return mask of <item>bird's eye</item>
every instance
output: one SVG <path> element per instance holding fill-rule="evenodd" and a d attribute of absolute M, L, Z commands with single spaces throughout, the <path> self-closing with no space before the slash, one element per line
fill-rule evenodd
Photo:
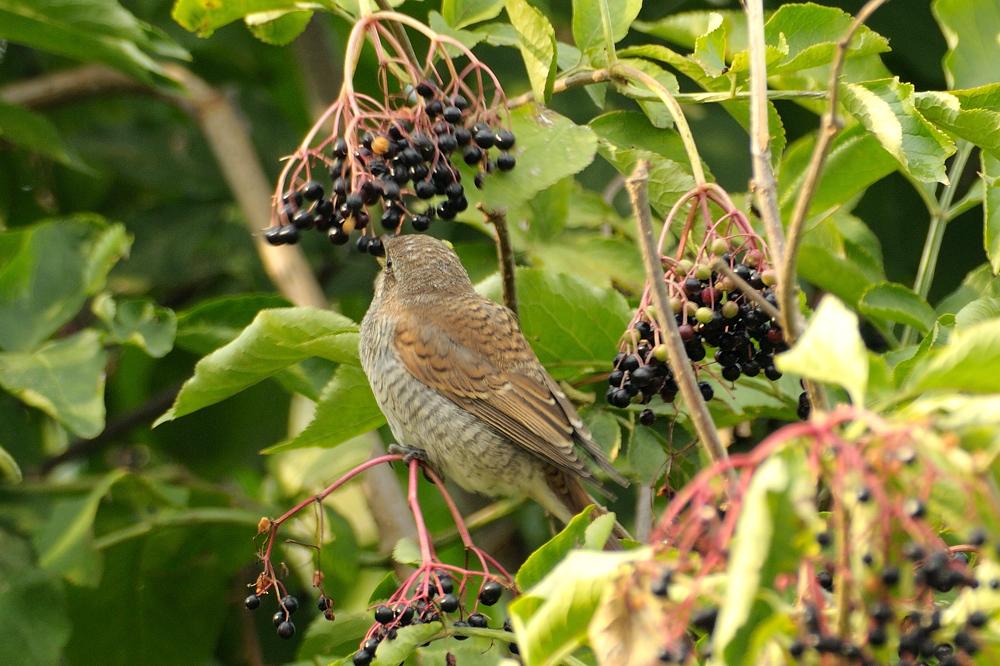
<path fill-rule="evenodd" d="M 385 264 L 385 268 L 387 269 L 391 269 L 393 265 L 393 264 L 392 260 L 387 258 Z"/>

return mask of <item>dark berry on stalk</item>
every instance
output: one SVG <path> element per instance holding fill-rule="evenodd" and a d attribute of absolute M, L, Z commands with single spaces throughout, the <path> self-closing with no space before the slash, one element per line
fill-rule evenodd
<path fill-rule="evenodd" d="M 355 229 L 362 230 L 366 228 L 370 221 L 370 215 L 364 211 L 360 211 L 354 215 L 355 221 Z"/>
<path fill-rule="evenodd" d="M 399 618 L 399 624 L 403 626 L 409 625 L 412 621 L 415 613 L 415 609 L 411 606 L 406 606 L 401 612 Z"/>
<path fill-rule="evenodd" d="M 765 288 L 763 280 L 761 276 L 758 272 L 753 271 L 747 281 L 753 289 L 761 290 Z"/>
<path fill-rule="evenodd" d="M 828 592 L 832 592 L 833 588 L 833 576 L 829 572 L 825 571 L 820 571 L 816 577 L 817 581 L 822 588 Z"/>
<path fill-rule="evenodd" d="M 866 503 L 870 500 L 871 496 L 870 490 L 866 487 L 861 487 L 856 493 L 856 500 L 860 503 Z"/>
<path fill-rule="evenodd" d="M 499 601 L 504 587 L 498 581 L 487 581 L 482 587 L 478 597 L 480 602 L 487 606 L 493 606 Z"/>
<path fill-rule="evenodd" d="M 480 171 L 475 174 L 474 181 L 475 187 L 478 189 L 482 189 L 484 185 L 485 181 L 486 175 L 485 173 Z"/>
<path fill-rule="evenodd" d="M 714 631 L 719 611 L 718 607 L 709 607 L 711 608 L 701 609 L 691 614 L 689 624 L 693 627 L 705 633 L 710 634 Z"/>
<path fill-rule="evenodd" d="M 620 387 L 624 378 L 624 372 L 621 370 L 613 370 L 610 374 L 608 379 L 611 387 Z"/>
<path fill-rule="evenodd" d="M 432 97 L 435 93 L 436 87 L 432 82 L 426 80 L 419 83 L 416 87 L 416 91 L 421 97 L 428 98 Z"/>
<path fill-rule="evenodd" d="M 885 603 L 880 603 L 872 607 L 870 614 L 873 620 L 880 625 L 888 624 L 894 617 L 894 612 L 891 606 Z"/>
<path fill-rule="evenodd" d="M 369 243 L 368 247 L 368 251 L 370 255 L 377 257 L 381 257 L 385 255 L 384 246 L 380 238 L 372 238 Z"/>
<path fill-rule="evenodd" d="M 900 572 L 898 567 L 891 565 L 884 567 L 880 575 L 883 584 L 889 587 L 895 586 L 900 581 Z"/>
<path fill-rule="evenodd" d="M 453 594 L 446 594 L 437 602 L 441 610 L 446 613 L 452 613 L 459 609 L 459 599 Z"/>
<path fill-rule="evenodd" d="M 399 185 L 395 182 L 390 180 L 383 183 L 383 198 L 387 200 L 398 200 L 400 196 L 400 190 Z"/>
<path fill-rule="evenodd" d="M 495 133 L 495 145 L 500 149 L 506 151 L 513 147 L 515 143 L 515 135 L 510 131 L 501 129 Z"/>
<path fill-rule="evenodd" d="M 646 365 L 646 366 L 641 367 L 632 372 L 631 377 L 633 382 L 640 387 L 644 387 L 650 384 L 654 377 L 654 371 L 650 366 Z M 631 358 L 635 358 L 635 356 L 631 356 Z"/>
<path fill-rule="evenodd" d="M 354 666 L 369 666 L 373 658 L 373 654 L 363 649 L 356 652 L 353 657 L 352 662 Z"/>
<path fill-rule="evenodd" d="M 804 420 L 808 419 L 811 411 L 811 404 L 807 392 L 802 392 L 799 397 L 797 411 L 797 415 L 800 419 Z"/>
<path fill-rule="evenodd" d="M 470 626 L 468 622 L 462 621 L 457 621 L 452 625 L 455 627 L 462 627 L 462 628 Z M 461 641 L 467 640 L 470 636 L 456 634 L 454 637 L 456 640 Z"/>
<path fill-rule="evenodd" d="M 982 529 L 975 528 L 970 532 L 967 538 L 969 544 L 978 547 L 984 546 L 988 538 Z"/>
<path fill-rule="evenodd" d="M 426 113 L 429 118 L 433 118 L 439 115 L 443 112 L 443 103 L 439 100 L 431 100 L 426 106 Z"/>
<path fill-rule="evenodd" d="M 700 340 L 694 339 L 685 343 L 684 348 L 689 359 L 693 362 L 698 362 L 704 359 L 706 355 L 706 349 Z"/>
<path fill-rule="evenodd" d="M 364 200 L 361 194 L 357 193 L 351 193 L 346 198 L 344 203 L 348 210 L 355 212 L 360 210 L 364 204 Z"/>
<path fill-rule="evenodd" d="M 278 239 L 282 242 L 277 244 L 294 244 L 298 242 L 300 238 L 300 231 L 295 225 L 286 225 L 281 227 L 279 232 L 277 232 Z"/>
<path fill-rule="evenodd" d="M 873 647 L 882 647 L 887 641 L 887 634 L 885 630 L 882 626 L 875 626 L 869 631 L 867 643 Z"/>
<path fill-rule="evenodd" d="M 490 149 L 495 143 L 495 139 L 493 133 L 488 129 L 481 129 L 475 133 L 474 138 L 475 143 L 482 149 Z"/>
<path fill-rule="evenodd" d="M 304 201 L 304 197 L 302 191 L 297 190 L 288 194 L 283 197 L 283 202 L 287 204 L 293 204 L 297 208 L 301 208 Z"/>
<path fill-rule="evenodd" d="M 508 153 L 502 153 L 497 157 L 496 164 L 500 171 L 506 172 L 512 170 L 516 165 L 516 160 L 514 156 Z"/>
<path fill-rule="evenodd" d="M 450 220 L 455 219 L 456 213 L 448 202 L 441 202 L 436 209 L 436 213 L 438 217 L 444 220 Z"/>
<path fill-rule="evenodd" d="M 439 137 L 438 142 L 438 148 L 442 153 L 446 155 L 451 153 L 458 148 L 458 143 L 455 137 L 450 134 L 444 134 Z"/>
<path fill-rule="evenodd" d="M 308 201 L 316 201 L 324 197 L 324 189 L 322 184 L 314 180 L 310 180 L 303 186 L 302 191 L 304 199 Z"/>
<path fill-rule="evenodd" d="M 469 626 L 476 628 L 488 628 L 488 618 L 482 614 L 477 613 L 469 616 L 468 619 Z"/>
<path fill-rule="evenodd" d="M 281 237 L 281 226 L 274 226 L 268 228 L 263 231 L 263 236 L 268 244 L 276 246 L 283 244 L 285 242 Z"/>
<path fill-rule="evenodd" d="M 463 149 L 463 159 L 467 165 L 474 165 L 480 162 L 482 158 L 482 151 L 476 146 L 470 144 Z"/>
<path fill-rule="evenodd" d="M 615 389 L 615 394 L 613 400 L 610 404 L 613 406 L 620 408 L 627 408 L 631 401 L 631 396 L 628 390 L 621 388 L 623 389 Z"/>
<path fill-rule="evenodd" d="M 431 224 L 431 218 L 425 215 L 417 215 L 410 219 L 414 230 L 420 232 L 427 231 Z"/>
<path fill-rule="evenodd" d="M 348 153 L 348 146 L 346 140 L 342 138 L 338 138 L 333 144 L 332 153 L 334 157 L 341 159 L 347 158 Z"/>
<path fill-rule="evenodd" d="M 470 144 L 472 140 L 472 134 L 466 127 L 457 127 L 454 133 L 454 136 L 459 146 L 466 146 Z"/>
<path fill-rule="evenodd" d="M 315 218 L 312 212 L 304 210 L 301 210 L 296 213 L 292 219 L 292 224 L 297 228 L 301 230 L 311 229 L 315 222 Z"/>
<path fill-rule="evenodd" d="M 805 645 L 799 641 L 796 640 L 791 643 L 788 648 L 790 656 L 797 659 L 803 655 L 805 651 Z"/>
<path fill-rule="evenodd" d="M 967 619 L 967 623 L 974 628 L 982 628 L 988 621 L 988 616 L 982 611 L 977 610 L 970 613 Z"/>
<path fill-rule="evenodd" d="M 373 239 L 364 234 L 360 236 L 357 242 L 357 250 L 362 253 L 368 253 L 370 244 Z"/>
<path fill-rule="evenodd" d="M 722 377 L 728 381 L 735 381 L 742 375 L 742 369 L 741 364 L 737 363 L 730 366 L 723 366 L 721 373 Z"/>
<path fill-rule="evenodd" d="M 333 602 L 328 596 L 323 595 L 319 597 L 317 603 L 317 607 L 319 611 L 324 612 L 328 610 L 333 607 Z"/>
<path fill-rule="evenodd" d="M 273 623 L 276 627 L 287 620 L 288 620 L 289 616 L 283 609 L 279 609 L 273 616 L 272 619 Z"/>
<path fill-rule="evenodd" d="M 915 498 L 910 498 L 905 501 L 903 507 L 905 512 L 912 518 L 917 519 L 924 517 L 926 513 L 926 508 L 923 502 Z"/>
<path fill-rule="evenodd" d="M 760 374 L 761 369 L 758 363 L 754 360 L 748 360 L 741 363 L 743 374 L 750 377 L 754 377 Z"/>
<path fill-rule="evenodd" d="M 362 649 L 367 651 L 373 654 L 376 652 L 377 648 L 381 641 L 378 638 L 374 637 L 365 641 L 362 645 Z"/>
<path fill-rule="evenodd" d="M 338 177 L 333 181 L 332 190 L 336 195 L 342 196 L 346 196 L 348 189 L 348 183 L 346 179 Z"/>
<path fill-rule="evenodd" d="M 637 370 L 640 364 L 640 360 L 633 354 L 627 354 L 622 358 L 620 366 L 619 366 L 622 370 L 630 372 Z"/>
<path fill-rule="evenodd" d="M 391 607 L 382 605 L 377 607 L 374 612 L 374 619 L 380 624 L 390 624 L 395 618 L 395 613 Z"/>
<path fill-rule="evenodd" d="M 327 232 L 329 242 L 335 245 L 343 245 L 350 241 L 350 235 L 340 227 L 331 227 Z"/>
<path fill-rule="evenodd" d="M 702 396 L 705 401 L 711 401 L 714 397 L 714 389 L 709 383 L 705 382 L 700 382 L 698 386 Z"/>
<path fill-rule="evenodd" d="M 256 610 L 260 605 L 261 601 L 259 596 L 255 594 L 251 594 L 246 598 L 245 603 L 245 607 L 249 610 Z"/>
<path fill-rule="evenodd" d="M 683 342 L 688 342 L 694 338 L 695 334 L 693 327 L 689 324 L 682 324 L 678 327 L 678 331 Z"/>
<path fill-rule="evenodd" d="M 461 122 L 462 116 L 462 110 L 455 106 L 449 105 L 443 109 L 443 117 L 448 123 L 455 124 Z"/>
<path fill-rule="evenodd" d="M 701 282 L 695 277 L 686 278 L 683 286 L 686 293 L 690 296 L 695 296 L 700 295 L 702 288 Z"/>
<path fill-rule="evenodd" d="M 648 426 L 652 426 L 656 419 L 655 413 L 652 410 L 647 408 L 642 411 L 639 416 L 639 421 L 641 425 Z"/>
<path fill-rule="evenodd" d="M 830 532 L 825 531 L 818 534 L 817 533 L 816 540 L 820 547 L 825 548 L 829 546 L 832 542 L 832 538 Z"/>
<path fill-rule="evenodd" d="M 464 188 L 459 182 L 453 182 L 446 186 L 446 194 L 449 199 L 457 199 L 464 195 Z"/>
<path fill-rule="evenodd" d="M 435 189 L 434 185 L 427 181 L 418 181 L 415 186 L 415 192 L 419 199 L 429 199 L 435 196 Z"/>
<path fill-rule="evenodd" d="M 278 627 L 277 632 L 280 638 L 285 639 L 291 639 L 295 634 L 295 625 L 290 621 L 283 621 Z"/>
<path fill-rule="evenodd" d="M 402 220 L 402 211 L 399 209 L 394 207 L 390 207 L 385 210 L 381 219 L 381 222 L 384 228 L 391 230 L 398 228 Z"/>
<path fill-rule="evenodd" d="M 772 364 L 764 367 L 764 373 L 767 378 L 772 381 L 777 381 L 783 374 Z"/>

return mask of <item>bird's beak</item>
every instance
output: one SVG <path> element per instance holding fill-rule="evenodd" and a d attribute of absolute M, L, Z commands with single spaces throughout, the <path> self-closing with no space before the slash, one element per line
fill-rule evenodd
<path fill-rule="evenodd" d="M 386 260 L 384 256 L 378 256 L 380 257 L 376 257 L 377 261 L 383 269 L 384 267 L 385 269 Z"/>

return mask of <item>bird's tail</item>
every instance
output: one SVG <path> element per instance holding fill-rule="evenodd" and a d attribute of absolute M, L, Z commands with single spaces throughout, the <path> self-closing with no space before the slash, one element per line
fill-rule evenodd
<path fill-rule="evenodd" d="M 551 465 L 547 471 L 547 479 L 549 487 L 556 497 L 560 505 L 559 507 L 546 507 L 563 522 L 567 522 L 589 506 L 595 505 L 594 518 L 609 513 L 608 509 L 595 500 L 587 491 L 579 478 Z M 610 537 L 605 546 L 605 550 L 624 550 L 621 539 L 633 540 L 631 536 L 621 524 L 616 521 Z"/>

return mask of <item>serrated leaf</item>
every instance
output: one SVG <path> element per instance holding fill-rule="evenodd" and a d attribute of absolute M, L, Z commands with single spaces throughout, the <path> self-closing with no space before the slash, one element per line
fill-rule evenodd
<path fill-rule="evenodd" d="M 366 376 L 359 366 L 340 364 L 320 396 L 313 419 L 300 434 L 291 440 L 266 449 L 263 453 L 273 453 L 311 446 L 332 448 L 352 438 L 381 426 L 386 420 L 375 399 Z"/>
<path fill-rule="evenodd" d="M 896 322 L 915 328 L 923 333 L 927 333 L 935 323 L 937 317 L 935 311 L 925 300 L 906 286 L 896 283 L 883 282 L 872 285 L 864 293 L 859 304 L 861 313 L 881 323 Z"/>
<path fill-rule="evenodd" d="M 473 24 L 493 19 L 497 17 L 504 7 L 504 0 L 442 0 L 441 9 L 441 14 L 447 24 L 457 30 Z"/>
<path fill-rule="evenodd" d="M 978 323 L 962 330 L 955 330 L 950 336 L 947 343 L 911 372 L 907 380 L 907 387 L 919 391 L 941 388 L 987 393 L 1000 391 L 1000 320 L 993 319 Z"/>
<path fill-rule="evenodd" d="M 316 356 L 335 362 L 358 364 L 358 325 L 348 318 L 333 312 L 310 307 L 298 307 L 262 311 L 236 339 L 200 360 L 195 368 L 194 376 L 185 383 L 171 408 L 157 420 L 154 426 L 216 403 L 245 389 L 304 359 Z"/>
<path fill-rule="evenodd" d="M 244 21 L 252 34 L 261 41 L 268 44 L 281 46 L 289 44 L 304 31 L 312 17 L 313 12 L 294 9 L 277 9 L 268 11 L 251 13 L 244 16 Z"/>
<path fill-rule="evenodd" d="M 107 354 L 102 348 L 98 333 L 90 328 L 72 336 L 48 343 L 31 352 L 0 352 L 0 386 L 27 404 L 36 407 L 60 422 L 69 430 L 84 438 L 92 438 L 104 430 L 105 418 L 104 391 Z"/>
<path fill-rule="evenodd" d="M 369 596 L 368 606 L 372 606 L 378 603 L 386 601 L 397 591 L 402 583 L 393 571 L 388 571 Z M 366 615 L 368 627 L 371 623 L 370 618 Z"/>
<path fill-rule="evenodd" d="M 518 45 L 522 55 L 536 100 L 544 104 L 548 103 L 551 97 L 556 73 L 556 41 L 554 29 L 546 17 L 537 9 L 528 4 L 525 0 L 504 0 L 508 15 L 518 34 Z"/>
<path fill-rule="evenodd" d="M 943 61 L 948 88 L 970 88 L 1000 81 L 1000 74 L 996 65 L 1000 60 L 1000 43 L 996 38 L 1000 31 L 1000 8 L 994 0 L 935 0 L 931 5 L 931 9 L 941 28 L 948 46 L 948 53 Z"/>
<path fill-rule="evenodd" d="M 775 364 L 782 373 L 791 372 L 808 379 L 836 384 L 845 388 L 856 406 L 863 406 L 868 377 L 868 356 L 858 328 L 858 317 L 834 296 L 826 295 L 821 300 L 806 330 L 790 350 L 775 357 Z"/>
<path fill-rule="evenodd" d="M 726 26 L 727 33 L 730 37 L 731 48 L 737 50 L 746 49 L 747 42 L 745 14 L 741 11 L 731 10 L 712 11 L 703 10 L 671 13 L 655 21 L 635 21 L 634 28 L 638 31 L 658 37 L 673 44 L 689 49 L 694 49 L 697 38 L 709 32 L 714 21 L 714 16 L 721 16 Z"/>
<path fill-rule="evenodd" d="M 794 71 L 809 69 L 830 63 L 835 55 L 838 42 L 847 31 L 853 20 L 849 13 L 834 7 L 826 7 L 811 3 L 781 5 L 769 18 L 765 25 L 765 40 L 768 45 L 778 45 L 783 38 L 787 44 L 788 54 L 783 62 L 768 71 L 769 76 Z M 847 53 L 849 57 L 881 53 L 889 50 L 888 40 L 862 25 L 853 38 Z"/>
<path fill-rule="evenodd" d="M 52 221 L 0 234 L 0 348 L 10 351 L 27 351 L 35 347 L 79 313 L 88 296 L 101 289 L 112 266 L 128 251 L 130 240 L 121 225 L 109 225 L 97 218 L 80 217 Z"/>
<path fill-rule="evenodd" d="M 227 296 L 203 301 L 190 308 L 177 314 L 177 323 L 176 346 L 202 356 L 232 341 L 263 310 L 287 307 L 291 305 L 285 298 L 274 294 L 243 294 L 232 296 Z"/>
<path fill-rule="evenodd" d="M 609 512 L 594 519 L 586 528 L 583 547 L 588 549 L 599 550 L 603 548 L 607 543 L 615 526 L 617 519 L 615 513 Z"/>
<path fill-rule="evenodd" d="M 557 566 L 570 551 L 581 546 L 585 541 L 587 529 L 591 522 L 591 517 L 594 508 L 592 504 L 576 516 L 555 536 L 532 553 L 517 572 L 515 579 L 517 586 L 522 590 L 527 590 L 535 585 Z"/>
<path fill-rule="evenodd" d="M 980 177 L 984 185 L 983 213 L 984 217 L 984 245 L 993 275 L 1000 273 L 1000 159 L 985 152 L 981 152 L 981 166 Z"/>
<path fill-rule="evenodd" d="M 244 19 L 248 16 L 270 12 L 292 11 L 297 10 L 306 11 L 315 7 L 311 3 L 294 0 L 240 0 L 236 2 L 207 2 L 203 0 L 175 0 L 171 13 L 174 20 L 187 30 L 197 33 L 199 37 L 208 37 L 217 29 L 234 21 Z"/>
<path fill-rule="evenodd" d="M 1000 159 L 1000 84 L 993 84 L 979 88 L 949 92 L 934 91 L 915 93 L 913 99 L 915 106 L 922 115 L 930 121 L 951 133 L 981 147 L 995 158 Z"/>
<path fill-rule="evenodd" d="M 9 104 L 0 101 L 0 137 L 14 144 L 38 153 L 77 170 L 93 173 L 92 169 L 85 164 L 82 159 L 64 140 L 55 126 L 44 116 L 21 106 Z"/>
<path fill-rule="evenodd" d="M 947 183 L 945 160 L 956 151 L 954 142 L 926 120 L 915 108 L 912 99 L 913 85 L 901 83 L 897 77 L 858 84 L 845 83 L 840 86 L 844 105 L 881 144 L 909 173 L 922 182 L 934 182 Z"/>
<path fill-rule="evenodd" d="M 150 299 L 135 299 L 118 302 L 109 294 L 104 293 L 97 296 L 91 303 L 92 310 L 108 329 L 106 342 L 120 344 L 129 344 L 137 346 L 154 358 L 161 358 L 172 349 L 177 326 L 176 316 L 171 309 L 160 307 Z"/>
<path fill-rule="evenodd" d="M 944 314 L 938 318 L 935 324 L 930 331 L 924 338 L 910 357 L 897 363 L 893 369 L 892 376 L 893 383 L 897 386 L 902 385 L 914 367 L 920 362 L 927 358 L 933 348 L 939 347 L 944 345 L 955 326 L 955 316 L 951 314 Z"/>
<path fill-rule="evenodd" d="M 393 548 L 392 555 L 394 561 L 401 564 L 416 565 L 421 562 L 421 554 L 419 546 L 411 539 L 407 537 L 403 537 L 398 540 Z"/>
<path fill-rule="evenodd" d="M 419 647 L 441 632 L 443 626 L 441 622 L 432 622 L 424 624 L 402 627 L 397 630 L 397 636 L 394 640 L 381 642 L 376 650 L 375 659 L 371 662 L 372 666 L 397 666 L 405 660 Z"/>
<path fill-rule="evenodd" d="M 179 87 L 164 71 L 159 62 L 146 52 L 173 58 L 190 59 L 189 54 L 161 31 L 138 19 L 118 3 L 101 0 L 79 0 L 72 2 L 57 0 L 3 0 L 0 4 L 0 38 L 84 62 L 96 61 L 105 63 L 142 82 L 176 91 Z"/>
<path fill-rule="evenodd" d="M 580 172 L 592 162 L 597 148 L 596 137 L 589 127 L 576 125 L 570 120 L 550 110 L 534 105 L 526 105 L 511 112 L 511 128 L 517 139 L 512 152 L 518 160 L 518 166 L 511 171 L 495 173 L 485 180 L 482 190 L 469 189 L 470 203 L 480 200 L 487 209 L 514 208 L 529 200 L 539 192 L 570 176 Z M 481 219 L 481 214 L 475 211 L 474 216 Z"/>
<path fill-rule="evenodd" d="M 519 268 L 516 273 L 521 327 L 539 359 L 553 377 L 559 381 L 610 369 L 620 335 L 625 329 L 631 315 L 625 298 L 612 289 L 601 289 L 575 276 L 537 269 Z M 490 279 L 479 285 L 479 292 L 498 301 L 500 295 L 499 279 Z"/>
<path fill-rule="evenodd" d="M 602 6 L 606 4 L 608 9 L 613 43 L 617 43 L 622 40 L 628 32 L 629 28 L 641 9 L 641 0 L 578 0 L 572 0 L 572 26 L 573 38 L 577 48 L 596 64 L 602 65 L 608 61 L 605 49 L 604 20 Z M 594 56 L 598 53 L 602 54 L 594 61 Z"/>
<path fill-rule="evenodd" d="M 726 60 L 726 55 L 728 44 L 728 25 L 721 14 L 713 13 L 710 17 L 706 32 L 695 40 L 695 49 L 691 56 L 702 68 L 708 76 L 715 78 L 721 76 L 728 68 Z"/>

